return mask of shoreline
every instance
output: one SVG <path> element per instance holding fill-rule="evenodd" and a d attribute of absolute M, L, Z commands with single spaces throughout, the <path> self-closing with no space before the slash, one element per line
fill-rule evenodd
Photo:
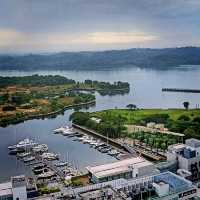
<path fill-rule="evenodd" d="M 57 115 L 69 109 L 75 108 L 80 106 L 95 105 L 96 101 L 97 100 L 92 100 L 94 101 L 91 101 L 83 103 L 68 105 L 63 108 L 49 113 L 41 114 L 33 115 L 25 116 L 16 120 L 12 119 L 14 120 L 13 124 L 12 122 L 7 124 L 7 125 L 4 126 L 0 125 L 0 127 L 4 128 L 9 126 L 10 125 L 18 124 L 19 123 L 30 120 L 35 119 L 39 119 L 43 118 Z"/>
<path fill-rule="evenodd" d="M 84 91 L 93 92 L 98 91 L 96 92 L 110 91 L 115 91 L 113 92 L 118 91 L 125 91 L 130 90 L 130 86 L 129 88 L 125 88 L 113 89 L 109 90 L 111 89 L 102 89 L 88 88 L 75 88 L 66 90 L 67 92 L 70 91 Z"/>

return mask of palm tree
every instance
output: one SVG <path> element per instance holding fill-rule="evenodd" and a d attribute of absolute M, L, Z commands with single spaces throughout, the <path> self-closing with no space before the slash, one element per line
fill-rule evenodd
<path fill-rule="evenodd" d="M 154 140 L 151 136 L 148 141 L 148 143 L 151 149 L 151 151 L 153 146 Z"/>
<path fill-rule="evenodd" d="M 147 147 L 149 140 L 149 135 L 150 134 L 146 133 L 144 135 L 144 142 Z"/>
<path fill-rule="evenodd" d="M 161 145 L 161 148 L 164 152 L 167 148 L 167 146 L 165 142 L 164 141 Z"/>

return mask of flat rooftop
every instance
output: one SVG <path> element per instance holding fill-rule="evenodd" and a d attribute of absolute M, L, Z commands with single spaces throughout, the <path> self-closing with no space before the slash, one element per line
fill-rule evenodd
<path fill-rule="evenodd" d="M 113 175 L 121 173 L 130 171 L 132 170 L 131 167 L 139 168 L 142 167 L 153 165 L 152 163 L 140 157 L 134 157 L 136 158 L 131 158 L 120 161 L 119 161 L 112 163 L 102 165 L 91 167 L 87 167 L 87 170 L 98 178 L 100 178 L 105 177 L 109 175 Z"/>
<path fill-rule="evenodd" d="M 193 138 L 189 138 L 191 139 L 187 139 L 185 143 L 186 143 L 186 145 L 196 148 L 200 147 L 200 140 Z"/>
<path fill-rule="evenodd" d="M 177 149 L 175 150 L 181 149 L 186 147 L 186 145 L 184 144 L 173 144 L 175 145 L 170 145 L 170 149 Z"/>
<path fill-rule="evenodd" d="M 0 186 L 0 197 L 3 196 L 13 195 L 12 194 L 12 186 L 11 182 L 7 182 L 5 183 L 1 183 Z"/>
<path fill-rule="evenodd" d="M 17 187 L 26 186 L 26 179 L 24 175 L 19 175 L 21 176 L 17 176 L 11 177 L 12 187 Z"/>
<path fill-rule="evenodd" d="M 177 175 L 170 172 L 164 172 L 166 173 L 162 173 L 154 176 L 154 182 L 158 184 L 162 182 L 162 183 L 169 184 L 170 188 L 170 191 L 173 192 L 182 191 L 184 190 L 192 187 L 192 183 L 189 181 Z"/>

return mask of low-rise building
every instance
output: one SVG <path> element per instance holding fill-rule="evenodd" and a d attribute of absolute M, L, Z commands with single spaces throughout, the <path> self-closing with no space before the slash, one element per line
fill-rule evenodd
<path fill-rule="evenodd" d="M 37 188 L 34 182 L 32 182 L 23 175 L 19 175 L 21 176 L 17 176 L 11 177 L 11 181 L 9 182 L 1 183 L 0 186 L 0 200 L 27 200 L 27 198 L 33 198 L 38 195 Z"/>
<path fill-rule="evenodd" d="M 155 128 L 160 130 L 164 130 L 165 126 L 164 128 L 164 124 L 157 124 L 156 123 Z"/>
<path fill-rule="evenodd" d="M 193 186 L 191 182 L 173 173 L 169 172 L 164 172 L 166 173 L 161 173 L 154 175 L 137 178 L 128 180 L 124 179 L 120 179 L 91 185 L 73 189 L 66 191 L 69 193 L 63 194 L 73 197 L 70 199 L 84 199 L 85 196 L 87 200 L 90 199 L 109 199 L 104 197 L 110 194 L 116 194 L 115 198 L 109 198 L 112 199 L 124 199 L 131 200 L 129 199 L 136 200 L 144 199 L 155 200 L 191 200 L 197 196 L 197 187 Z M 113 188 L 110 192 L 107 188 Z M 111 192 L 115 190 L 117 192 Z M 97 198 L 100 196 L 101 194 L 101 198 Z M 100 191 L 104 191 L 103 193 Z"/>
<path fill-rule="evenodd" d="M 4 182 L 6 183 L 1 183 L 0 186 L 0 200 L 12 200 L 13 198 L 12 190 L 12 186 L 11 182 Z"/>
<path fill-rule="evenodd" d="M 173 161 L 177 162 L 177 165 L 178 169 L 183 169 L 191 173 L 191 180 L 195 180 L 200 179 L 200 140 L 194 139 L 189 139 L 187 140 L 186 140 L 185 144 L 178 144 L 172 145 L 168 147 L 167 158 L 168 161 Z"/>
<path fill-rule="evenodd" d="M 154 122 L 150 122 L 145 125 L 149 128 L 155 128 L 156 123 Z"/>
<path fill-rule="evenodd" d="M 114 180 L 116 179 L 123 178 L 127 179 L 139 177 L 154 173 L 158 173 L 158 171 L 154 165 L 150 162 L 140 157 L 133 157 L 135 158 L 131 158 L 119 161 L 112 163 L 102 165 L 91 167 L 87 167 L 90 177 L 92 182 L 96 183 Z"/>
<path fill-rule="evenodd" d="M 20 175 L 22 176 L 16 176 L 11 178 L 12 187 L 13 199 L 14 200 L 27 200 L 26 182 L 26 179 L 24 175 Z"/>

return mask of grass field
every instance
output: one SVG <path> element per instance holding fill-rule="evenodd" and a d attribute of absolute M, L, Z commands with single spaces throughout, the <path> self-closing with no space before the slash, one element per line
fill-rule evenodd
<path fill-rule="evenodd" d="M 128 124 L 132 124 L 137 122 L 147 117 L 149 117 L 153 115 L 162 114 L 168 114 L 170 118 L 171 119 L 175 121 L 182 115 L 184 115 L 190 117 L 191 120 L 196 117 L 200 117 L 200 109 L 192 109 L 188 110 L 182 109 L 143 109 L 137 110 L 119 109 L 110 109 L 112 110 L 108 110 L 92 113 L 92 115 L 102 118 L 105 114 L 110 116 L 113 117 L 120 115 L 126 119 L 126 123 Z"/>

